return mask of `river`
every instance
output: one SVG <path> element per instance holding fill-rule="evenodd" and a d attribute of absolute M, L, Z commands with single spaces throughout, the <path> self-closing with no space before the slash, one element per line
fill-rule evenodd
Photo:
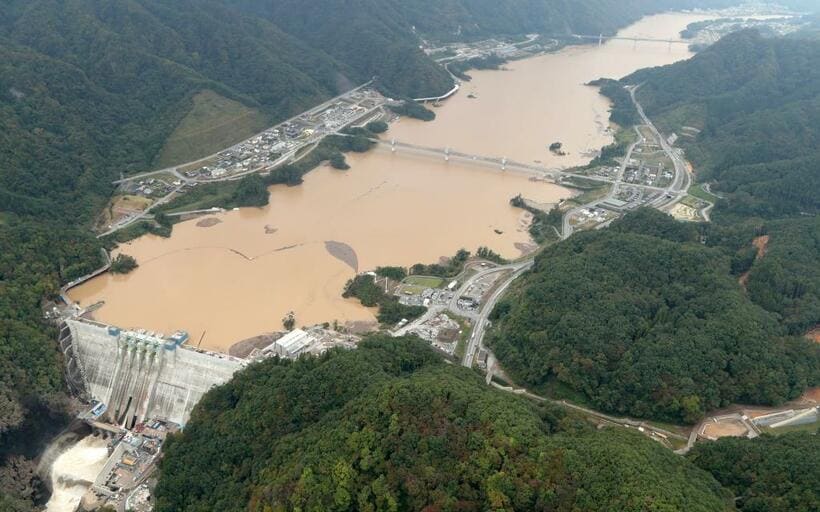
<path fill-rule="evenodd" d="M 142 328 L 168 333 L 180 329 L 188 331 L 195 345 L 224 352 L 236 341 L 282 328 L 282 317 L 294 310 L 298 326 L 327 321 L 372 322 L 374 312 L 340 296 L 345 282 L 359 272 L 380 265 L 411 265 L 418 262 L 433 262 L 463 247 L 473 251 L 483 244 L 510 258 L 518 257 L 532 244 L 527 232 L 528 214 L 509 205 L 509 199 L 517 194 L 546 205 L 572 196 L 569 190 L 518 174 L 378 149 L 362 155 L 348 155 L 351 170 L 339 171 L 324 166 L 308 174 L 300 187 L 272 186 L 269 207 L 228 212 L 216 216 L 208 228 L 200 219 L 176 225 L 169 240 L 147 235 L 120 248 L 137 259 L 140 268 L 125 276 L 103 275 L 71 291 L 70 296 L 84 305 L 105 301 L 95 315 L 98 320 L 129 328 Z M 436 110 L 437 120 L 428 123 L 405 119 L 391 125 L 387 138 L 488 156 L 505 156 L 520 162 L 540 163 L 549 167 L 567 167 L 589 161 L 592 153 L 613 140 L 608 125 L 608 101 L 585 83 L 600 77 L 621 77 L 641 68 L 671 63 L 691 56 L 685 45 L 647 42 L 612 41 L 600 46 L 572 47 L 554 53 L 510 63 L 501 71 L 475 71 L 459 93 Z M 647 17 L 620 32 L 624 36 L 675 39 L 686 24 L 715 16 L 676 13 Z M 326 242 L 338 242 L 350 248 L 348 258 L 338 259 L 328 251 Z M 546 147 L 555 141 L 561 141 L 567 156 L 552 155 Z"/>
<path fill-rule="evenodd" d="M 92 436 L 87 436 L 58 456 L 51 469 L 52 494 L 46 506 L 45 512 L 74 512 L 85 493 L 90 487 L 104 466 L 109 454 L 106 440 Z"/>

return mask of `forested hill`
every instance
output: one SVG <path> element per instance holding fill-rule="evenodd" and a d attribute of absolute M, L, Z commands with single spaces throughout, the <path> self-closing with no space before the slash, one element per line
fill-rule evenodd
<path fill-rule="evenodd" d="M 642 83 L 637 96 L 649 114 L 666 133 L 683 133 L 682 125 L 702 129 L 696 137 L 681 136 L 679 143 L 695 166 L 698 182 L 711 183 L 712 189 L 723 196 L 712 215 L 715 226 L 706 243 L 733 251 L 738 271 L 747 271 L 747 291 L 752 300 L 778 315 L 791 333 L 802 334 L 820 324 L 820 129 L 820 41 L 813 39 L 764 39 L 752 30 L 729 35 L 691 60 L 663 68 L 641 71 L 625 79 L 625 83 Z M 765 242 L 765 257 L 756 258 L 757 251 L 748 241 L 754 236 Z"/>
<path fill-rule="evenodd" d="M 817 484 L 820 478 L 820 445 L 817 432 L 802 432 L 781 436 L 764 436 L 751 440 L 740 438 L 724 438 L 712 443 L 698 443 L 688 455 L 689 459 L 699 467 L 710 472 L 735 495 L 737 508 L 743 512 L 789 512 L 802 511 L 813 512 L 820 509 L 820 488 Z"/>
<path fill-rule="evenodd" d="M 487 30 L 519 33 L 531 30 L 530 17 L 517 10 L 530 5 L 521 1 L 333 0 L 302 2 L 286 0 L 4 0 L 0 9 L 0 509 L 25 510 L 39 497 L 31 465 L 44 439 L 65 424 L 65 397 L 56 333 L 42 321 L 42 300 L 55 297 L 61 285 L 100 266 L 99 243 L 86 228 L 112 192 L 111 180 L 124 173 L 158 166 L 167 140 L 195 109 L 200 94 L 248 113 L 259 128 L 273 123 L 378 74 L 380 87 L 392 95 L 416 97 L 444 92 L 452 86 L 451 77 L 418 49 L 421 31 L 451 33 L 456 24 L 471 20 Z M 639 15 L 647 0 L 629 0 L 630 15 L 613 19 L 592 6 L 614 7 L 612 0 L 557 2 L 532 0 L 531 5 L 573 6 L 564 30 L 610 29 Z M 420 23 L 449 11 L 445 28 L 423 27 Z"/>
<path fill-rule="evenodd" d="M 816 194 L 820 184 L 820 42 L 801 39 L 767 39 L 752 30 L 731 34 L 690 60 L 667 67 L 640 71 L 626 78 L 623 82 L 642 84 L 636 96 L 649 114 L 666 133 L 681 133 L 682 125 L 702 129 L 697 137 L 682 137 L 680 141 L 697 170 L 699 181 L 716 181 L 715 189 L 731 195 L 731 200 L 717 211 L 717 215 L 756 216 L 767 218 L 819 213 L 820 201 Z"/>
<path fill-rule="evenodd" d="M 197 407 L 184 433 L 167 442 L 157 494 L 157 512 L 305 510 L 340 511 L 448 511 L 497 510 L 518 511 L 683 510 L 694 512 L 732 510 L 726 494 L 710 476 L 651 440 L 616 427 L 598 430 L 552 406 L 540 405 L 486 386 L 480 377 L 462 367 L 447 365 L 426 343 L 414 338 L 375 337 L 363 342 L 355 351 L 334 351 L 318 358 L 304 358 L 296 362 L 268 360 L 238 374 L 231 382 L 209 392 Z"/>
<path fill-rule="evenodd" d="M 492 316 L 498 328 L 489 339 L 493 348 L 514 379 L 547 393 L 566 388 L 588 400 L 595 408 L 616 413 L 694 423 L 707 411 L 734 403 L 779 403 L 797 397 L 807 386 L 820 384 L 820 351 L 807 340 L 785 337 L 774 316 L 749 301 L 730 272 L 730 258 L 720 250 L 701 246 L 695 227 L 681 233 L 676 220 L 653 210 L 641 210 L 615 223 L 608 229 L 578 234 L 538 255 L 534 269 L 497 307 Z"/>
<path fill-rule="evenodd" d="M 579 2 L 544 0 L 510 0 L 503 2 L 453 1 L 449 2 L 374 0 L 299 2 L 288 0 L 125 0 L 114 2 L 99 0 L 11 0 L 3 3 L 0 21 L 0 211 L 27 215 L 63 217 L 81 213 L 86 219 L 110 192 L 111 177 L 157 165 L 165 142 L 192 108 L 194 95 L 206 90 L 252 110 L 268 123 L 285 118 L 377 75 L 380 84 L 390 95 L 416 97 L 443 93 L 453 85 L 451 77 L 418 49 L 425 19 L 446 20 L 445 26 L 425 28 L 432 33 L 445 35 L 455 26 L 481 27 L 482 33 L 566 32 L 611 31 L 660 6 L 646 0 L 586 0 Z M 669 5 L 689 5 L 688 0 L 666 0 Z"/>
<path fill-rule="evenodd" d="M 111 2 L 82 0 L 13 2 L 0 27 L 0 105 L 2 132 L 0 139 L 0 211 L 37 215 L 80 215 L 83 220 L 100 208 L 100 201 L 111 193 L 110 180 L 121 172 L 148 169 L 169 135 L 191 107 L 191 97 L 205 88 L 267 113 L 273 119 L 295 114 L 350 85 L 350 71 L 320 52 L 315 51 L 266 22 L 217 7 L 202 9 L 195 0 L 167 2 L 150 0 Z"/>
<path fill-rule="evenodd" d="M 314 0 L 308 8 L 300 0 L 224 0 L 249 12 L 253 12 L 281 22 L 278 26 L 302 38 L 318 42 L 330 54 L 342 54 L 354 49 L 349 42 L 364 49 L 363 43 L 369 39 L 382 43 L 381 37 L 392 34 L 391 43 L 395 44 L 395 34 L 405 31 L 413 32 L 423 37 L 443 41 L 531 33 L 558 35 L 573 33 L 587 34 L 612 33 L 645 15 L 671 9 L 685 9 L 699 7 L 722 7 L 737 4 L 731 0 L 448 0 Z M 328 31 L 327 27 L 333 27 L 335 32 Z"/>
<path fill-rule="evenodd" d="M 752 31 L 734 33 L 687 61 L 635 73 L 618 84 L 604 87 L 615 103 L 613 114 L 622 124 L 638 120 L 628 95 L 616 93 L 622 84 L 641 84 L 636 97 L 664 134 L 676 133 L 694 167 L 697 179 L 725 198 L 717 200 L 710 225 L 685 227 L 657 212 L 641 211 L 626 216 L 606 230 L 577 235 L 539 255 L 534 269 L 495 310 L 496 326 L 490 341 L 512 377 L 535 388 L 583 399 L 604 410 L 694 422 L 707 410 L 732 403 L 779 403 L 796 396 L 806 387 L 820 384 L 820 347 L 801 337 L 820 324 L 820 124 L 820 42 L 795 39 L 765 39 Z"/>

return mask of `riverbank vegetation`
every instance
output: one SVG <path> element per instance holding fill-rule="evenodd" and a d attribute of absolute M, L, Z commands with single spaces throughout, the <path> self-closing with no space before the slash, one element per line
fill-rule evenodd
<path fill-rule="evenodd" d="M 620 165 L 620 160 L 624 158 L 628 150 L 629 146 L 636 142 L 637 135 L 631 125 L 624 127 L 620 125 L 616 127 L 613 143 L 603 147 L 598 155 L 585 166 L 582 168 L 589 169 L 605 166 L 616 167 Z"/>
<path fill-rule="evenodd" d="M 535 242 L 540 245 L 560 239 L 563 215 L 557 205 L 548 212 L 528 205 L 520 194 L 510 199 L 510 204 L 515 207 L 523 209 L 532 214 L 532 219 L 528 229 L 530 235 Z"/>
<path fill-rule="evenodd" d="M 473 69 L 480 70 L 497 70 L 508 61 L 494 54 L 484 57 L 477 57 L 470 59 L 451 62 L 447 64 L 447 69 L 461 80 L 470 81 L 471 77 L 466 72 Z"/>
<path fill-rule="evenodd" d="M 713 212 L 713 224 L 697 226 L 682 224 L 649 209 L 629 214 L 608 229 L 576 235 L 538 255 L 534 270 L 497 306 L 490 342 L 511 376 L 542 391 L 559 384 L 583 395 L 595 407 L 612 412 L 684 422 L 695 422 L 707 411 L 733 402 L 779 404 L 820 383 L 820 347 L 801 337 L 820 322 L 820 223 L 816 190 L 820 125 L 812 122 L 820 95 L 820 66 L 805 65 L 820 60 L 820 44 L 763 38 L 749 31 L 731 35 L 689 61 L 635 73 L 622 83 L 642 84 L 637 94 L 646 111 L 667 133 L 679 130 L 684 117 L 686 126 L 701 127 L 698 136 L 679 139 L 698 171 L 697 179 L 712 181 L 712 189 L 722 194 Z M 631 101 L 621 85 L 609 81 L 603 89 L 614 102 L 613 116 L 630 120 Z M 765 71 L 772 68 L 780 70 L 774 78 Z"/>
<path fill-rule="evenodd" d="M 355 351 L 334 350 L 323 356 L 291 361 L 272 359 L 253 365 L 210 393 L 199 403 L 184 433 L 172 436 L 166 444 L 157 493 L 157 512 L 205 510 L 240 511 L 251 510 L 566 510 L 587 511 L 622 508 L 629 503 L 652 503 L 654 508 L 708 512 L 731 509 L 725 493 L 709 475 L 643 436 L 609 428 L 599 431 L 554 406 L 533 403 L 487 386 L 470 370 L 449 365 L 421 339 L 376 336 L 363 341 Z"/>
<path fill-rule="evenodd" d="M 242 206 L 264 206 L 268 204 L 269 198 L 269 193 L 265 182 L 262 177 L 257 174 L 251 174 L 242 178 L 231 195 L 231 204 L 226 205 L 227 208 L 233 205 Z"/>
<path fill-rule="evenodd" d="M 232 181 L 200 184 L 195 188 L 159 207 L 154 211 L 169 213 L 205 209 L 216 207 L 228 209 L 238 207 L 257 207 L 267 205 L 269 199 L 268 186 L 280 184 L 295 186 L 301 184 L 305 174 L 325 162 L 329 162 L 334 168 L 342 170 L 349 168 L 344 157 L 344 152 L 366 152 L 376 144 L 377 134 L 365 128 L 349 128 L 342 131 L 342 134 L 327 136 L 295 162 L 281 166 L 268 172 L 250 174 L 237 181 Z"/>
<path fill-rule="evenodd" d="M 377 318 L 380 323 L 385 326 L 392 326 L 402 320 L 412 320 L 418 318 L 426 312 L 428 308 L 421 306 L 412 306 L 401 304 L 396 296 L 390 294 L 380 285 L 376 283 L 376 279 L 371 274 L 360 274 L 347 283 L 343 294 L 344 298 L 355 297 L 366 307 L 379 307 Z M 466 249 L 460 249 L 455 255 L 449 258 L 443 258 L 440 263 L 428 264 L 417 263 L 409 269 L 409 275 L 418 276 L 430 276 L 443 279 L 455 277 L 462 272 L 471 255 Z M 374 274 L 383 278 L 399 281 L 407 277 L 408 271 L 401 267 L 378 267 Z M 485 247 L 479 248 L 478 256 L 492 261 L 504 262 L 502 257 Z"/>
<path fill-rule="evenodd" d="M 426 312 L 427 308 L 420 306 L 412 306 L 401 304 L 395 296 L 391 295 L 375 282 L 375 278 L 368 274 L 359 274 L 346 284 L 343 297 L 347 298 L 356 297 L 365 307 L 378 307 L 377 319 L 383 326 L 392 326 L 404 319 L 409 321 L 418 318 Z"/>
<path fill-rule="evenodd" d="M 126 274 L 137 268 L 138 266 L 136 259 L 131 256 L 121 253 L 116 256 L 111 263 L 110 270 L 111 274 Z"/>
<path fill-rule="evenodd" d="M 365 129 L 372 134 L 376 135 L 384 133 L 389 129 L 389 125 L 383 121 L 371 121 L 365 125 Z"/>
<path fill-rule="evenodd" d="M 509 262 L 499 254 L 486 246 L 482 246 L 477 249 L 476 253 L 476 257 L 498 264 L 503 265 Z"/>
<path fill-rule="evenodd" d="M 377 275 L 382 277 L 391 279 L 397 282 L 401 281 L 407 277 L 407 271 L 404 267 L 390 266 L 384 267 L 380 266 L 374 271 Z"/>
<path fill-rule="evenodd" d="M 470 256 L 470 252 L 465 249 L 459 249 L 454 256 L 447 258 L 443 258 L 442 262 L 430 264 L 417 263 L 410 268 L 410 274 L 415 275 L 423 275 L 447 278 L 454 277 L 460 273 L 463 269 Z"/>
<path fill-rule="evenodd" d="M 433 111 L 428 109 L 421 104 L 412 100 L 406 100 L 398 105 L 388 105 L 388 108 L 394 112 L 395 114 L 425 121 L 431 121 L 435 119 L 436 115 Z"/>

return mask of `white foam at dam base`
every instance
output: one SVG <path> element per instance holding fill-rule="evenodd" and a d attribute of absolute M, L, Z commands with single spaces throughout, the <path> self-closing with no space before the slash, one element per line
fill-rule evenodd
<path fill-rule="evenodd" d="M 105 464 L 108 456 L 107 442 L 103 439 L 92 436 L 87 436 L 60 455 L 55 461 L 51 470 L 51 477 L 53 489 L 52 494 L 46 506 L 46 512 L 74 512 L 80 502 L 81 498 L 90 487 Z"/>

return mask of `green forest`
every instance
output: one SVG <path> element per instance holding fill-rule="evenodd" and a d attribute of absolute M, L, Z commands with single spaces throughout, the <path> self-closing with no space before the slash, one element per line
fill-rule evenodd
<path fill-rule="evenodd" d="M 748 295 L 755 303 L 776 314 L 790 334 L 801 335 L 820 323 L 820 202 L 817 192 L 820 186 L 820 40 L 765 39 L 752 30 L 732 34 L 691 60 L 661 69 L 639 71 L 623 81 L 643 84 L 636 95 L 649 114 L 668 132 L 687 124 L 702 128 L 695 139 L 683 137 L 680 142 L 697 170 L 697 181 L 711 183 L 712 189 L 722 197 L 712 215 L 713 221 L 706 238 L 707 244 L 735 254 L 749 250 L 751 237 L 768 236 L 765 257 L 751 261 L 748 270 Z M 671 97 L 665 90 L 673 85 L 679 92 L 678 98 Z"/>
<path fill-rule="evenodd" d="M 531 32 L 610 32 L 646 13 L 670 7 L 695 7 L 709 2 L 693 0 L 585 0 L 431 1 L 323 0 L 309 3 L 292 0 L 7 0 L 0 11 L 0 510 L 29 511 L 42 494 L 32 460 L 68 420 L 67 398 L 55 328 L 43 321 L 43 307 L 59 293 L 60 286 L 101 266 L 100 244 L 88 228 L 113 191 L 113 178 L 154 167 L 167 140 L 192 108 L 195 95 L 207 90 L 259 112 L 272 124 L 375 76 L 378 88 L 398 98 L 440 94 L 452 88 L 451 77 L 418 49 L 420 35 L 440 40 Z M 435 502 L 442 509 L 530 508 L 547 502 L 557 510 L 595 510 L 594 503 L 607 503 L 611 509 L 640 510 L 655 502 L 658 509 L 721 510 L 726 496 L 709 476 L 648 442 L 624 434 L 594 433 L 568 418 L 473 385 L 474 377 L 461 370 L 452 376 L 412 341 L 400 349 L 376 339 L 377 348 L 360 358 L 346 353 L 298 363 L 272 362 L 253 368 L 203 402 L 185 435 L 171 443 L 162 490 L 161 510 L 212 510 L 211 504 L 245 509 L 246 499 L 261 510 L 358 506 L 365 510 Z M 761 402 L 783 400 L 816 377 L 805 368 L 815 355 L 795 337 L 817 323 L 819 278 L 817 204 L 809 191 L 816 188 L 817 49 L 763 41 L 747 34 L 705 54 L 712 64 L 686 71 L 676 80 L 697 87 L 686 75 L 704 72 L 716 75 L 687 105 L 677 106 L 651 83 L 664 77 L 647 76 L 640 95 L 651 115 L 673 121 L 701 112 L 702 135 L 686 148 L 726 200 L 715 210 L 716 223 L 704 233 L 707 247 L 622 227 L 638 254 L 647 240 L 686 245 L 684 263 L 704 262 L 716 282 L 708 297 L 726 299 L 739 315 L 762 310 L 745 329 L 762 358 L 756 367 L 767 372 L 756 393 L 747 378 L 721 380 L 726 386 L 704 397 L 697 382 L 668 392 L 661 416 L 680 417 L 731 397 L 754 392 Z M 320 160 L 339 160 L 342 151 L 367 149 L 362 138 L 329 141 L 312 156 L 263 178 L 246 178 L 229 191 L 198 187 L 196 195 L 221 194 L 232 204 L 264 204 L 269 183 L 295 184 Z M 318 449 L 308 448 L 323 428 L 331 439 L 342 440 L 358 425 L 371 425 L 375 440 L 340 442 L 328 456 L 357 462 L 330 474 Z M 379 407 L 416 388 L 428 402 L 408 401 L 409 415 L 399 416 L 399 434 L 383 426 Z M 689 318 L 676 304 L 666 304 L 674 318 L 713 326 L 717 313 L 700 303 Z M 746 295 L 730 290 L 720 268 L 749 271 Z M 437 424 L 470 432 L 463 445 L 429 436 Z M 388 467 L 387 452 L 401 442 L 413 472 Z M 752 237 L 770 236 L 766 258 L 749 257 Z M 692 302 L 686 293 L 705 283 L 694 278 L 673 298 Z M 416 268 L 451 276 L 455 265 Z M 155 231 L 168 234 L 171 221 L 160 213 Z M 473 461 L 461 462 L 467 449 L 486 450 Z M 430 415 L 429 402 L 442 401 L 441 415 Z M 290 385 L 305 386 L 297 398 L 283 391 Z M 465 487 L 454 486 L 451 474 L 464 475 Z M 729 50 L 741 52 L 743 58 L 720 60 Z M 768 126 L 783 131 L 769 141 Z M 718 361 L 722 354 L 708 353 L 703 360 Z M 742 81 L 757 73 L 753 88 Z M 302 456 L 312 464 L 303 476 Z M 669 383 L 679 383 L 680 373 L 671 373 Z M 771 339 L 782 351 L 763 345 Z M 616 395 L 600 399 L 618 404 Z"/>
<path fill-rule="evenodd" d="M 718 511 L 731 509 L 728 495 L 709 474 L 652 441 L 633 433 L 607 428 L 600 432 L 582 420 L 549 405 L 539 405 L 485 386 L 479 376 L 466 369 L 447 365 L 426 343 L 414 338 L 373 337 L 365 341 L 354 351 L 334 350 L 320 357 L 295 361 L 269 360 L 252 366 L 228 383 L 210 392 L 197 407 L 185 431 L 169 440 L 161 466 L 162 476 L 157 492 L 158 512 L 205 510 L 235 511 L 310 510 L 324 511 L 483 510 L 627 511 L 656 510 Z"/>
<path fill-rule="evenodd" d="M 374 277 L 366 274 L 360 274 L 346 284 L 343 294 L 345 298 L 356 297 L 365 307 L 378 307 L 377 319 L 382 326 L 391 327 L 403 319 L 412 320 L 423 315 L 427 308 L 420 306 L 412 306 L 401 304 L 394 295 L 386 293 L 380 285 L 376 284 Z"/>
<path fill-rule="evenodd" d="M 820 509 L 820 464 L 820 445 L 816 431 L 790 434 L 776 437 L 768 435 L 752 440 L 736 438 L 724 438 L 715 442 L 697 444 L 687 457 L 695 465 L 709 472 L 724 486 L 730 489 L 737 498 L 736 505 L 741 512 L 782 512 L 803 511 L 812 512 Z"/>
<path fill-rule="evenodd" d="M 818 216 L 820 112 L 820 43 L 764 38 L 753 30 L 732 34 L 689 60 L 669 66 L 639 71 L 619 82 L 601 81 L 602 91 L 613 101 L 612 118 L 623 124 L 635 123 L 634 109 L 621 84 L 640 84 L 637 96 L 649 116 L 668 134 L 688 125 L 701 131 L 696 137 L 679 139 L 701 180 L 721 195 L 709 225 L 683 225 L 654 210 L 632 212 L 606 230 L 579 234 L 539 254 L 534 269 L 493 312 L 497 325 L 490 342 L 504 364 L 520 382 L 548 392 L 576 395 L 602 410 L 687 423 L 695 422 L 707 411 L 733 402 L 775 404 L 797 397 L 806 387 L 820 384 L 820 347 L 801 337 L 820 322 L 820 220 Z M 767 241 L 762 254 L 752 243 Z"/>
<path fill-rule="evenodd" d="M 778 403 L 795 398 L 809 385 L 820 384 L 820 351 L 807 340 L 786 336 L 774 315 L 749 301 L 729 271 L 729 258 L 718 250 L 696 242 L 697 230 L 685 230 L 677 221 L 655 210 L 643 210 L 627 216 L 606 230 L 581 233 L 548 248 L 537 257 L 534 269 L 498 306 L 492 315 L 497 326 L 489 342 L 517 382 L 547 390 L 553 382 L 582 393 L 595 408 L 616 413 L 690 423 L 699 420 L 706 411 L 734 403 Z"/>

